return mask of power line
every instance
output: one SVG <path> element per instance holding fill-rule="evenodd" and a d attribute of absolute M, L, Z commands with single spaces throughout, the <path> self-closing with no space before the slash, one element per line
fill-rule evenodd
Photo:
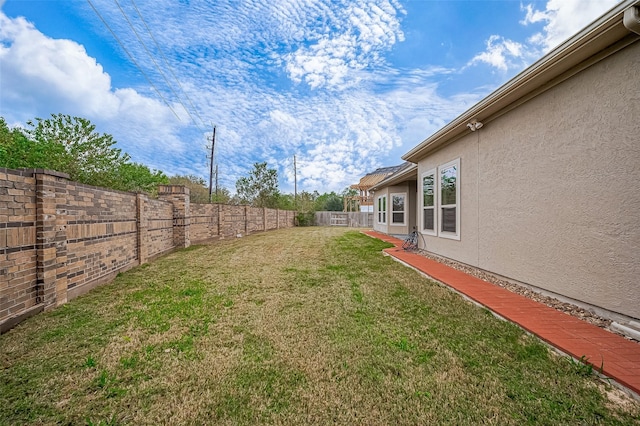
<path fill-rule="evenodd" d="M 203 132 L 203 131 L 198 125 L 191 113 L 184 104 L 181 99 L 179 95 L 174 90 L 172 85 L 167 78 L 160 67 L 140 36 L 130 20 L 120 5 L 118 0 L 114 0 L 114 1 L 138 40 L 152 61 L 156 68 L 167 84 L 167 85 L 178 101 L 182 106 L 198 129 Z"/>
<path fill-rule="evenodd" d="M 134 0 L 130 0 L 135 9 L 141 21 L 144 25 L 151 38 L 154 42 L 166 66 L 167 67 L 180 88 L 180 89 L 187 99 L 193 110 L 196 115 L 204 127 L 204 121 L 199 114 L 197 109 L 194 105 L 187 93 L 184 89 L 166 57 L 163 52 L 160 46 L 140 12 Z"/>
<path fill-rule="evenodd" d="M 108 24 L 90 0 L 86 0 L 90 5 L 94 11 L 106 27 L 111 33 L 118 43 L 128 56 L 145 78 L 150 85 L 151 85 L 167 106 L 173 113 L 179 121 L 182 121 L 178 115 L 165 98 L 149 78 L 143 70 L 138 64 Z"/>

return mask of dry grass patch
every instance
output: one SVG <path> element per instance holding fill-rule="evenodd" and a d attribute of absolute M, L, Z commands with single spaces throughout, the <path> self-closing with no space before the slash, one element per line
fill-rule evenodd
<path fill-rule="evenodd" d="M 639 404 L 616 394 L 623 401 L 613 405 L 610 388 L 578 372 L 566 359 L 553 356 L 540 342 L 381 254 L 386 244 L 353 231 L 335 228 L 299 228 L 270 232 L 180 251 L 119 276 L 115 281 L 52 312 L 34 317 L 0 338 L 0 424 L 364 424 L 628 424 L 639 421 Z"/>

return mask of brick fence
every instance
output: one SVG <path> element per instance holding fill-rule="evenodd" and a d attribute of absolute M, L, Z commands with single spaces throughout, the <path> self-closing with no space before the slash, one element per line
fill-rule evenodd
<path fill-rule="evenodd" d="M 157 200 L 144 194 L 128 193 L 90 186 L 70 181 L 68 175 L 49 170 L 35 169 L 12 170 L 0 168 L 0 332 L 4 332 L 28 317 L 40 312 L 55 308 L 103 283 L 111 281 L 116 274 L 152 260 L 177 248 L 187 247 L 192 244 L 294 226 L 296 212 L 261 208 L 215 204 L 190 204 L 188 187 L 176 185 L 160 185 Z"/>

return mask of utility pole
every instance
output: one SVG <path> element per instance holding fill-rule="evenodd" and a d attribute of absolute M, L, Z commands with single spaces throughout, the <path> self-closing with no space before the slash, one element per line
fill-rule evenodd
<path fill-rule="evenodd" d="M 216 199 L 218 202 L 218 164 L 216 164 L 215 171 L 215 189 Z"/>
<path fill-rule="evenodd" d="M 209 202 L 211 202 L 212 192 L 213 167 L 214 161 L 215 138 L 216 134 L 216 126 L 213 126 L 213 132 L 211 149 L 210 166 L 209 188 Z M 217 177 L 216 175 L 216 179 L 217 181 Z M 217 188 L 216 191 L 217 193 Z"/>
<path fill-rule="evenodd" d="M 296 156 L 295 153 L 293 157 L 294 163 L 293 161 L 294 169 L 294 205 L 297 211 L 298 206 L 297 201 L 297 173 L 296 160 Z"/>

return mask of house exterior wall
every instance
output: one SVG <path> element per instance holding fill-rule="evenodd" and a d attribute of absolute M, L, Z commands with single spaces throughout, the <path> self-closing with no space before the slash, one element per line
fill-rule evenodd
<path fill-rule="evenodd" d="M 412 232 L 415 225 L 416 227 L 416 181 L 411 181 L 395 185 L 387 186 L 380 189 L 375 192 L 374 201 L 374 230 L 393 235 L 406 235 Z M 405 223 L 401 225 L 392 223 L 392 196 L 395 194 L 405 194 Z M 387 212 L 386 219 L 386 224 L 382 224 L 378 223 L 378 204 L 377 200 L 379 196 L 387 196 L 386 208 Z"/>
<path fill-rule="evenodd" d="M 387 205 L 388 207 L 389 193 L 388 188 L 381 188 L 383 189 L 376 190 L 373 196 L 374 205 L 373 222 L 373 226 L 374 230 L 384 233 L 388 233 L 388 216 L 387 218 L 387 222 L 383 224 L 379 222 L 379 217 L 378 198 L 381 196 L 387 196 Z"/>
<path fill-rule="evenodd" d="M 640 43 L 636 42 L 588 68 L 494 120 L 486 122 L 484 127 L 423 158 L 419 163 L 418 182 L 422 173 L 444 162 L 460 158 L 461 233 L 459 241 L 425 236 L 428 250 L 602 309 L 636 319 L 640 318 L 640 220 L 640 192 L 637 187 L 640 180 L 640 82 L 636 75 L 640 65 Z"/>
<path fill-rule="evenodd" d="M 416 213 L 417 195 L 417 182 L 414 180 L 407 182 L 407 190 L 408 228 L 408 232 L 412 232 L 414 229 L 414 226 L 417 231 L 417 217 Z"/>
<path fill-rule="evenodd" d="M 419 241 L 420 245 L 426 244 L 426 249 L 446 257 L 452 258 L 465 263 L 477 266 L 478 262 L 478 163 L 478 132 L 467 135 L 453 144 L 448 145 L 421 161 L 418 165 L 418 182 L 422 181 L 422 175 L 426 172 L 457 159 L 460 161 L 460 166 L 458 180 L 460 187 L 460 240 L 456 240 L 423 234 L 424 238 Z M 422 226 L 421 205 L 421 198 L 418 197 L 418 210 L 417 219 L 418 228 L 420 231 Z M 418 192 L 422 191 L 423 186 L 419 185 Z"/>

